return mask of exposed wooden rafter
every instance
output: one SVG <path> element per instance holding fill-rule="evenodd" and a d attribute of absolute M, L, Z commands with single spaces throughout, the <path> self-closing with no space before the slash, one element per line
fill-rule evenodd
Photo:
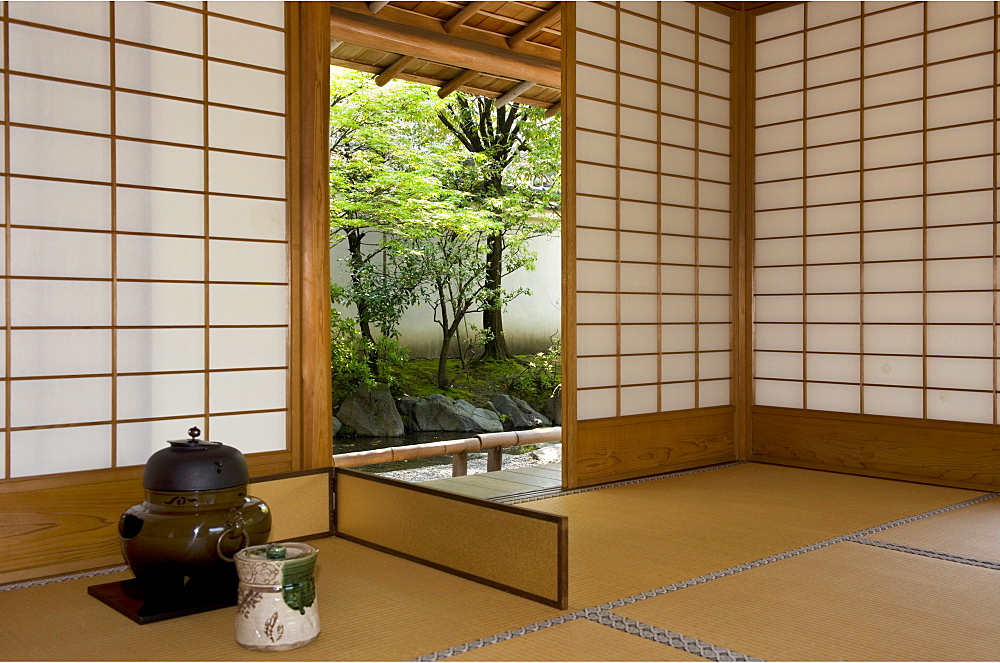
<path fill-rule="evenodd" d="M 494 101 L 494 108 L 500 108 L 505 105 L 516 99 L 536 85 L 536 83 L 532 81 L 523 81 L 517 84 Z"/>
<path fill-rule="evenodd" d="M 446 35 L 432 33 L 424 30 L 341 9 L 333 5 L 331 9 L 331 37 L 349 43 L 448 64 L 517 80 L 527 79 L 552 87 L 561 87 L 561 68 L 559 63 Z"/>
<path fill-rule="evenodd" d="M 455 29 L 463 24 L 488 3 L 486 2 L 470 2 L 460 10 L 444 24 L 444 31 L 451 34 Z"/>
<path fill-rule="evenodd" d="M 555 103 L 549 108 L 545 114 L 546 118 L 550 118 L 561 112 L 561 100 Z"/>
<path fill-rule="evenodd" d="M 402 55 L 395 62 L 381 72 L 375 79 L 376 84 L 380 87 L 384 86 L 405 69 L 405 67 L 417 59 L 413 56 Z"/>
<path fill-rule="evenodd" d="M 367 2 L 368 10 L 373 14 L 375 14 L 384 7 L 389 4 L 389 0 L 381 0 L 379 1 L 375 1 Z"/>
<path fill-rule="evenodd" d="M 511 49 L 515 49 L 523 42 L 535 36 L 545 28 L 553 24 L 561 19 L 561 4 L 556 5 L 512 36 L 508 40 L 508 44 Z"/>
<path fill-rule="evenodd" d="M 462 86 L 470 81 L 477 76 L 480 72 L 471 69 L 467 69 L 440 87 L 437 94 L 441 98 L 445 98 Z"/>

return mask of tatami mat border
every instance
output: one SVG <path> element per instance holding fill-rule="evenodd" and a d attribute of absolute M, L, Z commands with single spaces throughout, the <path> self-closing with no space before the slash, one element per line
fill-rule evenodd
<path fill-rule="evenodd" d="M 657 642 L 713 661 L 728 662 L 758 662 L 762 660 L 684 635 L 616 614 L 606 610 L 589 610 L 585 616 L 590 620 L 626 633 Z"/>
<path fill-rule="evenodd" d="M 113 567 L 60 576 L 51 577 L 0 585 L 0 592 L 15 590 L 72 580 L 82 579 L 126 571 L 129 569 L 127 565 Z"/>
<path fill-rule="evenodd" d="M 502 501 L 509 504 L 516 504 L 556 497 L 560 497 L 610 488 L 690 475 L 747 464 L 747 461 L 734 462 L 688 470 L 608 483 L 565 491 L 557 490 L 547 494 L 525 493 L 520 493 L 510 496 L 505 499 L 496 499 L 493 501 Z"/>
<path fill-rule="evenodd" d="M 576 612 L 544 620 L 504 632 L 427 654 L 410 660 L 418 662 L 431 662 L 443 660 L 453 656 L 461 654 L 487 646 L 539 631 L 549 627 L 587 617 L 585 609 Z"/>
<path fill-rule="evenodd" d="M 902 544 L 863 537 L 857 537 L 854 542 L 886 549 L 969 565 L 996 570 L 1000 570 L 1000 562 L 944 552 Z"/>

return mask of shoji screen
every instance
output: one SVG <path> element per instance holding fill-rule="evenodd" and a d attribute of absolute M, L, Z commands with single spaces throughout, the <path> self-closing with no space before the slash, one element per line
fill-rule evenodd
<path fill-rule="evenodd" d="M 984 424 L 997 424 L 997 164 L 997 6 L 991 2 L 808 2 L 756 17 L 755 190 L 755 400 L 763 406 Z M 776 443 L 769 453 L 816 460 L 824 454 Z"/>
<path fill-rule="evenodd" d="M 573 75 L 575 79 L 575 105 L 571 117 L 575 125 L 575 231 L 575 291 L 576 418 L 578 422 L 577 479 L 581 482 L 647 473 L 693 459 L 679 450 L 694 438 L 712 440 L 699 451 L 705 455 L 731 454 L 731 402 L 730 89 L 730 17 L 686 2 L 631 2 L 616 4 L 566 3 L 575 9 Z M 708 408 L 716 408 L 714 416 L 704 420 Z M 685 416 L 698 421 L 680 425 Z"/>
<path fill-rule="evenodd" d="M 285 449 L 288 300 L 285 168 L 285 12 L 281 2 L 10 2 L 3 5 L 3 101 L 4 319 L 3 442 L 0 476 L 7 478 L 143 464 L 148 455 L 195 424 L 207 435 L 248 452 Z"/>

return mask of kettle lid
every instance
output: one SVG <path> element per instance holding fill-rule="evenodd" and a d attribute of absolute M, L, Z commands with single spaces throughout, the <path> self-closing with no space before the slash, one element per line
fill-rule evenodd
<path fill-rule="evenodd" d="M 246 460 L 240 451 L 219 442 L 202 440 L 197 437 L 202 433 L 196 426 L 188 430 L 190 439 L 168 440 L 170 447 L 155 452 L 148 460 L 143 473 L 143 487 L 148 490 L 169 491 L 193 491 L 216 490 L 245 485 L 249 482 L 249 472 Z"/>

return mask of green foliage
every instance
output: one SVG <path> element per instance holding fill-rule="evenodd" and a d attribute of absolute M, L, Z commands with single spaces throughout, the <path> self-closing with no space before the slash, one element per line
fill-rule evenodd
<path fill-rule="evenodd" d="M 398 383 L 400 371 L 408 360 L 408 351 L 392 338 L 382 337 L 373 342 L 363 338 L 354 321 L 344 318 L 337 310 L 331 309 L 331 360 L 333 401 L 339 402 L 352 393 L 362 384 L 372 388 L 379 384 L 388 384 L 391 388 Z"/>
<path fill-rule="evenodd" d="M 555 340 L 547 351 L 538 353 L 531 358 L 525 368 L 507 382 L 507 388 L 510 393 L 521 398 L 536 407 L 541 407 L 562 383 L 561 340 Z"/>

